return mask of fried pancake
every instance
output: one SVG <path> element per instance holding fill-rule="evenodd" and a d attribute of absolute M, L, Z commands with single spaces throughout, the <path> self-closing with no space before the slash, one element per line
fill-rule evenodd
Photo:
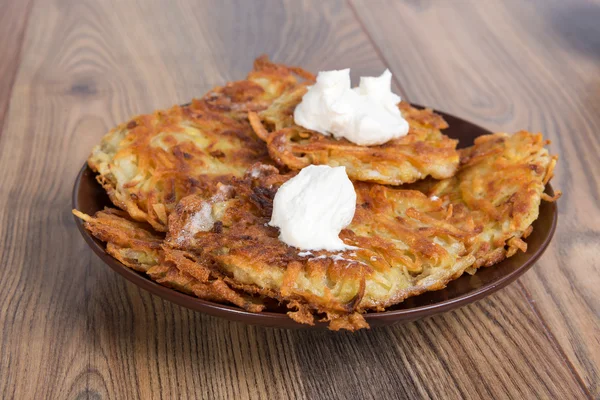
<path fill-rule="evenodd" d="M 345 166 L 349 177 L 354 180 L 396 185 L 413 182 L 428 176 L 438 179 L 451 177 L 457 171 L 459 156 L 456 150 L 457 141 L 449 138 L 441 133 L 441 129 L 449 127 L 443 118 L 429 109 L 419 110 L 403 101 L 398 105 L 410 128 L 407 135 L 377 146 L 359 146 L 345 139 L 338 139 L 309 130 L 295 124 L 293 116 L 295 107 L 300 103 L 307 90 L 307 84 L 300 84 L 287 91 L 267 109 L 259 113 L 251 112 L 249 118 L 253 128 L 257 135 L 266 142 L 270 155 L 279 165 L 298 170 L 312 164 L 322 164 L 334 167 Z"/>
<path fill-rule="evenodd" d="M 259 298 L 254 298 L 244 293 L 238 292 L 232 289 L 222 280 L 214 277 L 207 273 L 198 279 L 198 272 L 194 277 L 180 270 L 170 258 L 166 258 L 162 249 L 163 236 L 153 232 L 149 224 L 134 221 L 123 211 L 108 208 L 95 214 L 94 218 L 76 210 L 72 211 L 75 215 L 85 221 L 84 226 L 92 235 L 106 243 L 106 251 L 126 266 L 136 271 L 145 273 L 153 280 L 162 285 L 206 300 L 224 303 L 232 303 L 249 311 L 258 312 L 263 310 L 264 306 Z M 185 260 L 181 258 L 181 252 L 170 252 L 176 257 L 177 265 L 185 265 Z"/>
<path fill-rule="evenodd" d="M 115 205 L 128 212 L 134 220 L 149 222 L 157 231 L 166 231 L 167 218 L 174 205 L 184 196 L 234 176 L 242 176 L 248 167 L 258 161 L 270 163 L 265 145 L 253 132 L 247 120 L 247 112 L 265 109 L 286 90 L 298 84 L 298 77 L 312 79 L 311 75 L 299 69 L 271 63 L 265 56 L 255 60 L 254 69 L 244 81 L 235 82 L 214 89 L 200 99 L 193 100 L 191 104 L 135 117 L 111 130 L 93 150 L 88 160 L 89 166 L 99 174 L 97 178 Z"/>
<path fill-rule="evenodd" d="M 313 324 L 316 317 L 330 322 L 330 328 L 355 330 L 369 326 L 361 315 L 369 310 L 380 311 L 409 297 L 428 291 L 441 289 L 466 271 L 473 272 L 480 266 L 490 266 L 526 248 L 525 238 L 531 231 L 531 223 L 537 218 L 540 200 L 549 198 L 543 194 L 544 186 L 551 177 L 556 159 L 548 154 L 540 134 L 521 132 L 513 135 L 499 134 L 480 137 L 471 148 L 461 151 L 461 169 L 455 177 L 430 185 L 428 193 L 356 181 L 357 207 L 353 222 L 339 234 L 343 241 L 357 249 L 339 253 L 323 251 L 304 252 L 279 241 L 277 228 L 268 226 L 272 211 L 272 200 L 279 186 L 295 174 L 280 175 L 274 167 L 261 165 L 252 167 L 245 177 L 184 198 L 176 207 L 169 220 L 169 231 L 163 248 L 166 254 L 185 252 L 185 272 L 192 276 L 209 272 L 235 289 L 276 299 L 290 307 L 289 316 L 298 322 Z"/>

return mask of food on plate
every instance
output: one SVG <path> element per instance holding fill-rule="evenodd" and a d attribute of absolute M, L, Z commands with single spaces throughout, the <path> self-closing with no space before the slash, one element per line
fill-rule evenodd
<path fill-rule="evenodd" d="M 473 146 L 456 151 L 457 141 L 442 134 L 447 122 L 431 110 L 414 108 L 391 93 L 391 73 L 363 79 L 358 88 L 350 88 L 348 71 L 332 71 L 316 78 L 302 69 L 273 63 L 261 56 L 246 80 L 218 87 L 188 105 L 136 117 L 110 131 L 94 149 L 87 162 L 115 205 L 92 216 L 73 210 L 89 233 L 106 244 L 106 252 L 125 265 L 162 285 L 210 301 L 232 304 L 255 313 L 280 305 L 294 321 L 307 324 L 325 320 L 333 330 L 368 328 L 364 313 L 380 311 L 427 291 L 443 289 L 449 281 L 527 250 L 526 240 L 538 215 L 540 202 L 557 200 L 543 192 L 552 175 L 557 158 L 548 154 L 543 136 L 523 131 L 514 134 L 498 133 L 477 137 Z"/>
<path fill-rule="evenodd" d="M 355 181 L 356 212 L 350 225 L 341 232 L 340 238 L 353 249 L 342 252 L 306 251 L 287 245 L 280 240 L 278 229 L 268 224 L 272 214 L 273 198 L 281 185 L 293 176 L 294 172 L 282 175 L 274 167 L 257 166 L 248 171 L 245 178 L 220 185 L 210 192 L 197 193 L 183 199 L 171 214 L 164 248 L 167 253 L 175 250 L 185 253 L 186 272 L 194 276 L 194 267 L 203 272 L 207 268 L 234 288 L 283 302 L 292 310 L 288 314 L 298 322 L 313 324 L 316 318 L 330 322 L 330 328 L 355 330 L 367 326 L 362 314 L 369 310 L 380 311 L 409 297 L 431 290 L 438 290 L 467 270 L 472 273 L 479 267 L 492 265 L 526 248 L 525 237 L 531 233 L 531 223 L 536 219 L 545 184 L 551 178 L 555 159 L 548 154 L 541 136 L 522 131 L 513 135 L 497 134 L 479 137 L 474 146 L 461 152 L 461 168 L 455 177 L 437 182 L 427 193 Z"/>
<path fill-rule="evenodd" d="M 247 120 L 248 110 L 258 111 L 267 107 L 287 89 L 313 76 L 299 69 L 271 63 L 265 56 L 255 60 L 254 69 L 245 80 L 231 83 L 214 89 L 200 99 L 193 100 L 190 104 L 135 117 L 111 130 L 92 151 L 87 164 L 98 174 L 97 179 L 104 188 L 115 205 L 124 210 L 135 220 L 149 222 L 156 231 L 166 231 L 168 215 L 174 206 L 183 196 L 198 191 L 204 191 L 210 186 L 231 176 L 242 176 L 248 167 L 258 161 L 270 163 L 265 145 L 253 132 Z"/>
<path fill-rule="evenodd" d="M 367 146 L 355 144 L 344 138 L 339 139 L 303 127 L 296 123 L 294 116 L 296 109 L 307 93 L 310 81 L 300 83 L 288 89 L 265 110 L 260 112 L 250 112 L 249 116 L 253 129 L 259 137 L 266 142 L 271 157 L 278 165 L 298 170 L 312 164 L 335 166 L 345 166 L 349 179 L 395 185 L 410 183 L 429 176 L 438 179 L 451 177 L 456 172 L 460 157 L 456 149 L 457 141 L 446 136 L 440 131 L 448 126 L 443 118 L 429 109 L 418 109 L 405 102 L 399 102 L 398 107 L 403 119 L 408 122 L 409 129 L 407 134 L 378 145 Z"/>

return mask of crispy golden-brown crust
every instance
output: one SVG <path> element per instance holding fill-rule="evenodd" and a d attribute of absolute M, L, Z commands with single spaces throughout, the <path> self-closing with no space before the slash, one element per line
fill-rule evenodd
<path fill-rule="evenodd" d="M 441 129 L 447 128 L 447 124 L 441 116 L 434 113 L 429 109 L 419 110 L 404 102 L 399 103 L 399 107 L 404 117 L 409 123 L 410 129 L 408 135 L 377 146 L 360 146 L 343 139 L 339 140 L 304 128 L 295 124 L 293 118 L 293 111 L 306 92 L 306 84 L 298 84 L 273 102 L 269 108 L 259 113 L 250 112 L 249 117 L 252 126 L 257 135 L 266 142 L 271 158 L 279 164 L 297 170 L 312 164 L 323 164 L 333 166 L 345 166 L 350 179 L 356 180 L 396 185 L 412 182 L 430 176 L 439 179 L 451 177 L 456 171 L 460 159 L 456 150 L 457 141 L 449 138 L 441 133 Z"/>
<path fill-rule="evenodd" d="M 190 270 L 185 268 L 185 252 L 170 251 L 170 255 L 175 254 L 174 258 L 165 256 L 162 246 L 164 236 L 154 232 L 148 224 L 134 221 L 124 211 L 108 208 L 98 212 L 92 217 L 73 209 L 75 215 L 85 221 L 84 226 L 93 236 L 107 243 L 107 252 L 126 266 L 134 270 L 146 273 L 150 278 L 163 285 L 206 300 L 234 304 L 249 311 L 256 312 L 261 311 L 265 308 L 260 299 L 232 289 L 221 279 L 216 278 L 209 273 L 202 275 L 197 274 L 199 267 L 194 268 L 194 274 L 186 273 Z"/>
<path fill-rule="evenodd" d="M 166 231 L 167 217 L 174 206 L 184 195 L 205 190 L 216 182 L 225 180 L 232 176 L 242 176 L 247 168 L 255 162 L 270 163 L 266 147 L 254 134 L 247 120 L 247 112 L 261 110 L 269 106 L 272 101 L 286 90 L 298 83 L 297 76 L 311 77 L 300 69 L 271 63 L 265 56 L 255 60 L 255 68 L 244 81 L 232 82 L 223 87 L 217 87 L 200 99 L 195 99 L 187 106 L 175 106 L 169 109 L 135 117 L 111 130 L 93 150 L 88 160 L 89 166 L 98 173 L 97 179 L 106 190 L 113 203 L 130 214 L 134 220 L 149 222 L 157 231 Z"/>
<path fill-rule="evenodd" d="M 163 236 L 152 232 L 151 228 L 148 224 L 131 220 L 127 213 L 120 210 L 107 208 L 99 212 L 93 217 L 76 210 L 72 210 L 75 215 L 85 221 L 84 226 L 92 235 L 102 241 L 107 242 L 107 252 L 128 267 L 141 272 L 146 272 L 152 267 L 160 264 L 160 254 Z"/>
<path fill-rule="evenodd" d="M 560 197 L 560 190 L 552 199 L 543 193 L 545 185 L 552 177 L 558 156 L 550 156 L 544 146 L 550 142 L 545 140 L 540 133 L 533 134 L 523 130 L 511 135 L 504 133 L 482 136 L 476 139 L 474 146 L 461 150 L 461 168 L 455 177 L 436 183 L 429 191 L 429 195 L 448 198 L 450 202 L 466 207 L 475 220 L 485 220 L 485 232 L 479 235 L 480 242 L 473 244 L 472 251 L 476 258 L 473 268 L 493 265 L 505 258 L 514 255 L 518 250 L 526 251 L 528 245 L 521 239 L 526 237 L 532 232 L 531 224 L 537 219 L 541 200 L 554 201 Z"/>
<path fill-rule="evenodd" d="M 357 209 L 352 223 L 339 236 L 357 249 L 338 254 L 318 250 L 302 256 L 300 250 L 286 245 L 278 239 L 278 230 L 267 225 L 271 215 L 273 197 L 278 187 L 295 173 L 281 175 L 271 166 L 253 166 L 244 178 L 183 199 L 171 214 L 165 247 L 186 252 L 188 273 L 195 269 L 218 276 L 236 289 L 275 298 L 291 307 L 290 317 L 302 323 L 312 323 L 318 315 L 329 322 L 332 329 L 357 329 L 367 326 L 361 314 L 369 310 L 380 311 L 409 297 L 431 290 L 440 290 L 467 270 L 471 272 L 481 266 L 491 265 L 527 247 L 521 238 L 531 231 L 531 223 L 536 219 L 544 185 L 553 165 L 540 135 L 521 132 L 514 135 L 497 134 L 479 138 L 474 147 L 462 151 L 462 167 L 457 176 L 432 185 L 428 194 L 415 190 L 398 189 L 356 181 Z"/>

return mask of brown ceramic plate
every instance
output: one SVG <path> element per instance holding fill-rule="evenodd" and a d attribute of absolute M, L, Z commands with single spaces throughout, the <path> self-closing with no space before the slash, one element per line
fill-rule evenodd
<path fill-rule="evenodd" d="M 548 245 L 554 233 L 557 221 L 557 208 L 555 203 L 542 202 L 538 219 L 533 224 L 533 232 L 527 239 L 528 249 L 526 253 L 520 252 L 492 267 L 482 268 L 473 276 L 467 274 L 449 283 L 445 289 L 427 293 L 408 299 L 384 312 L 366 314 L 365 318 L 371 327 L 390 325 L 414 320 L 454 309 L 483 298 L 511 283 L 529 269 L 542 254 Z M 158 296 L 182 306 L 208 314 L 250 324 L 283 328 L 310 328 L 310 326 L 296 323 L 283 312 L 273 312 L 251 313 L 235 306 L 225 305 L 199 299 L 176 291 L 155 283 L 145 275 L 134 271 L 126 267 L 106 252 L 104 243 L 91 236 L 84 228 L 81 219 L 75 218 L 78 227 L 85 240 L 95 253 L 115 271 L 136 285 Z M 94 172 L 84 165 L 76 178 L 72 199 L 74 208 L 91 215 L 107 206 L 112 205 L 105 192 L 96 181 Z M 490 133 L 488 130 L 456 117 L 437 111 L 444 117 L 450 126 L 445 132 L 450 137 L 459 139 L 460 143 L 459 148 L 471 145 L 476 137 Z M 553 195 L 552 187 L 547 184 L 546 193 Z M 326 328 L 326 324 L 320 323 L 314 328 Z"/>

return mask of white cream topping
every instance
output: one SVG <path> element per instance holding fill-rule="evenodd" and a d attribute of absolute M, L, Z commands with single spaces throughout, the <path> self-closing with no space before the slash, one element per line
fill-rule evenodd
<path fill-rule="evenodd" d="M 354 216 L 356 204 L 356 194 L 352 183 L 346 174 L 345 167 L 335 167 L 311 165 L 301 170 L 298 175 L 284 183 L 279 189 L 274 197 L 272 218 L 268 225 L 280 228 L 279 239 L 285 243 L 303 250 L 317 250 L 340 251 L 355 248 L 346 244 L 338 237 L 341 230 L 350 224 Z"/>
<path fill-rule="evenodd" d="M 380 77 L 361 77 L 359 86 L 351 89 L 350 74 L 350 69 L 338 70 L 319 72 L 315 85 L 311 86 L 294 112 L 295 123 L 308 129 L 316 131 L 327 136 L 332 135 L 337 138 L 344 138 L 356 144 L 365 146 L 382 144 L 390 140 L 404 136 L 409 132 L 409 124 L 403 117 L 397 105 L 401 98 L 391 91 L 391 73 L 388 69 Z"/>

